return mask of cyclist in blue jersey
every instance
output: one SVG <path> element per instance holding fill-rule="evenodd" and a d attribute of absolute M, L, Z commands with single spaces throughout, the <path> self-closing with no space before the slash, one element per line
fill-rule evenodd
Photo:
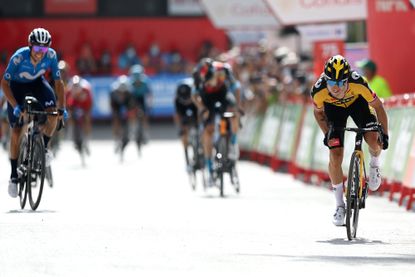
<path fill-rule="evenodd" d="M 132 91 L 132 95 L 134 99 L 136 106 L 138 110 L 137 114 L 137 118 L 140 122 L 144 128 L 144 141 L 146 141 L 148 136 L 147 137 L 148 123 L 148 103 L 151 98 L 151 92 L 149 84 L 149 80 L 148 76 L 144 72 L 144 68 L 140 65 L 136 64 L 131 67 L 129 71 L 129 78 L 131 83 Z"/>
<path fill-rule="evenodd" d="M 52 157 L 52 153 L 48 148 L 48 143 L 56 128 L 58 119 L 67 118 L 64 95 L 64 86 L 59 71 L 56 51 L 50 48 L 52 40 L 50 33 L 45 28 L 36 28 L 28 35 L 28 46 L 18 49 L 12 56 L 1 81 L 1 86 L 8 102 L 8 117 L 10 125 L 12 129 L 11 135 L 10 152 L 11 174 L 8 190 L 11 197 L 17 197 L 17 161 L 19 149 L 19 139 L 22 132 L 22 127 L 18 119 L 22 113 L 25 95 L 30 95 L 36 98 L 46 111 L 55 111 L 58 106 L 59 118 L 51 116 L 48 117 L 42 129 L 46 152 L 46 166 L 49 166 Z M 58 98 L 58 102 L 55 96 L 54 91 L 44 77 L 45 72 L 50 69 L 55 82 L 55 90 Z"/>

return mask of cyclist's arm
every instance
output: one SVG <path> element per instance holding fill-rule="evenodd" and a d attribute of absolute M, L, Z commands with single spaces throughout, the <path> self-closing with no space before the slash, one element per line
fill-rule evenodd
<path fill-rule="evenodd" d="M 8 81 L 3 78 L 2 77 L 1 83 L 1 87 L 5 96 L 7 100 L 11 105 L 13 108 L 17 106 L 17 102 L 13 95 L 13 94 L 10 87 L 9 81 Z"/>
<path fill-rule="evenodd" d="M 64 84 L 62 80 L 61 79 L 57 79 L 56 81 L 55 79 L 55 91 L 57 95 L 58 99 L 58 107 L 59 109 L 63 109 L 66 107 L 66 103 L 64 95 Z"/>
<path fill-rule="evenodd" d="M 327 118 L 324 112 L 324 109 L 319 109 L 315 107 L 314 110 L 314 116 L 320 128 L 323 132 L 325 134 L 329 131 L 328 122 L 327 123 Z"/>
<path fill-rule="evenodd" d="M 388 120 L 386 112 L 382 103 L 379 98 L 376 98 L 375 100 L 369 103 L 369 105 L 375 109 L 377 117 L 379 122 L 382 126 L 383 130 L 386 135 L 388 135 Z"/>

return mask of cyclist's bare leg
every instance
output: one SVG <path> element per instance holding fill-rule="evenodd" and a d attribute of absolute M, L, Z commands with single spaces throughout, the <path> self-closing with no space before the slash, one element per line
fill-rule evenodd
<path fill-rule="evenodd" d="M 376 132 L 369 132 L 364 134 L 365 141 L 366 141 L 369 147 L 369 151 L 372 157 L 377 157 L 380 155 L 381 151 L 381 147 L 378 141 L 378 133 Z"/>
<path fill-rule="evenodd" d="M 47 120 L 45 124 L 43 125 L 41 129 L 44 135 L 51 137 L 53 134 L 56 128 L 58 120 L 58 117 L 56 116 L 47 116 Z M 48 112 L 52 112 L 57 110 L 53 108 L 49 108 L 45 110 Z"/>
<path fill-rule="evenodd" d="M 343 147 L 339 147 L 339 148 L 330 149 L 329 170 L 329 174 L 332 184 L 337 184 L 342 183 L 343 179 L 343 175 L 342 166 L 344 148 Z"/>
<path fill-rule="evenodd" d="M 182 126 L 181 129 L 181 138 L 182 144 L 184 148 L 185 154 L 186 163 L 187 165 L 189 164 L 188 149 L 189 141 L 188 136 L 189 132 L 188 130 L 188 126 Z"/>
<path fill-rule="evenodd" d="M 23 128 L 19 128 L 15 127 L 16 128 L 11 128 L 10 148 L 10 159 L 17 159 L 18 157 L 19 149 L 19 145 L 20 137 L 22 133 Z"/>
<path fill-rule="evenodd" d="M 205 159 L 211 159 L 213 146 L 213 140 L 214 126 L 213 124 L 209 124 L 204 128 L 203 135 L 203 147 L 204 151 Z"/>
<path fill-rule="evenodd" d="M 185 149 L 188 147 L 189 141 L 188 136 L 189 130 L 188 126 L 182 126 L 181 130 L 182 130 L 181 138 L 182 142 L 183 145 Z"/>
<path fill-rule="evenodd" d="M 92 128 L 91 117 L 91 112 L 89 111 L 87 112 L 85 112 L 84 121 L 85 119 L 84 126 L 84 132 L 86 137 L 90 137 Z"/>
<path fill-rule="evenodd" d="M 231 130 L 233 134 L 237 134 L 239 130 L 239 115 L 234 107 L 232 107 L 227 109 L 229 110 L 227 111 L 235 113 L 234 114 L 234 118 L 233 116 L 230 121 L 231 125 Z"/>
<path fill-rule="evenodd" d="M 329 173 L 329 174 L 336 202 L 336 208 L 340 206 L 344 206 L 343 191 L 343 173 L 341 165 L 342 165 L 343 156 L 343 152 L 344 148 L 343 147 L 339 148 L 330 149 Z"/>

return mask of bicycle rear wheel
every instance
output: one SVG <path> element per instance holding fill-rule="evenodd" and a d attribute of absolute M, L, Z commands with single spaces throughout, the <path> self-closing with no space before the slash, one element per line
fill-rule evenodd
<path fill-rule="evenodd" d="M 357 230 L 358 226 L 359 208 L 359 197 L 360 175 L 362 174 L 360 171 L 360 156 L 357 152 L 353 152 L 351 159 L 349 170 L 347 187 L 346 196 L 346 222 L 347 236 L 349 240 L 351 240 L 356 237 Z"/>
<path fill-rule="evenodd" d="M 31 154 L 30 165 L 28 168 L 27 184 L 28 188 L 29 200 L 32 210 L 36 210 L 40 203 L 43 191 L 44 182 L 45 176 L 45 151 L 43 139 L 40 135 L 35 135 L 33 141 L 33 145 L 31 150 Z"/>
<path fill-rule="evenodd" d="M 26 151 L 27 143 L 27 138 L 25 134 L 21 139 L 19 149 L 19 153 L 17 166 L 19 174 L 18 191 L 18 193 L 20 201 L 20 205 L 21 209 L 24 209 L 27 200 L 28 190 L 26 184 L 27 179 L 26 178 L 26 172 L 27 164 L 25 164 L 25 162 L 27 163 Z"/>

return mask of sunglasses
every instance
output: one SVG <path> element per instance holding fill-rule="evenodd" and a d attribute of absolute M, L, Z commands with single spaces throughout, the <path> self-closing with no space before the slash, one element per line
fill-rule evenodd
<path fill-rule="evenodd" d="M 327 79 L 327 84 L 330 86 L 335 86 L 335 85 L 339 87 L 341 87 L 345 85 L 347 81 L 347 79 L 341 80 L 337 80 L 337 81 L 335 80 Z"/>
<path fill-rule="evenodd" d="M 49 47 L 45 46 L 43 46 L 33 45 L 32 48 L 34 51 L 35 52 L 41 52 L 45 54 L 48 51 Z"/>

